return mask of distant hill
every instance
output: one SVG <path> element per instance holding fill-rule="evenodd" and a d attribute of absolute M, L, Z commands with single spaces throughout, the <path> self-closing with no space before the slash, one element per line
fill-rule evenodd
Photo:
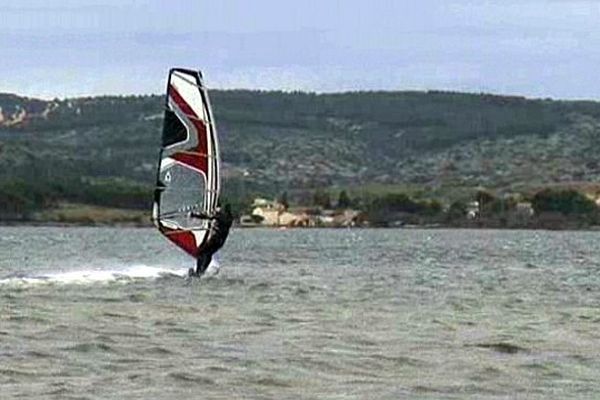
<path fill-rule="evenodd" d="M 600 102 L 533 100 L 519 97 L 443 92 L 357 92 L 333 94 L 294 93 L 235 90 L 225 91 L 213 90 L 211 96 L 220 137 L 228 191 L 256 190 L 275 195 L 285 190 L 336 186 L 353 187 L 368 185 L 416 185 L 427 190 L 483 186 L 494 189 L 524 188 L 577 181 L 600 182 Z M 0 183 L 17 179 L 42 185 L 59 197 L 65 188 L 114 182 L 146 189 L 153 184 L 164 104 L 162 96 L 108 96 L 47 101 L 0 93 Z"/>

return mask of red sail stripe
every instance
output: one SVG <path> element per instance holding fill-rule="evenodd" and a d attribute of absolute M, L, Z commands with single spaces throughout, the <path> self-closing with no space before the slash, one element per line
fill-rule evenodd
<path fill-rule="evenodd" d="M 175 102 L 184 113 L 192 116 L 196 119 L 199 119 L 199 117 L 189 104 L 187 103 L 177 90 L 174 85 L 170 84 L 168 92 Z"/>
<path fill-rule="evenodd" d="M 173 85 L 169 85 L 169 96 L 174 100 L 177 105 L 184 113 L 193 117 L 189 120 L 195 127 L 198 134 L 197 140 L 198 146 L 188 149 L 194 152 L 206 154 L 208 153 L 207 137 L 207 128 L 205 122 L 199 119 L 199 118 L 190 105 L 186 102 Z M 201 171 L 208 175 L 208 160 L 206 156 L 192 155 L 181 152 L 177 152 L 170 157 L 184 164 Z"/>
<path fill-rule="evenodd" d="M 196 257 L 198 249 L 196 242 L 195 236 L 189 231 L 183 230 L 175 230 L 165 227 L 161 229 L 167 238 L 185 251 L 193 257 Z"/>

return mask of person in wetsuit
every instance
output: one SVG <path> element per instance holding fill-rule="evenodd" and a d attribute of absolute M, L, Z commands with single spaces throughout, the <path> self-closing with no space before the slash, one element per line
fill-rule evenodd
<path fill-rule="evenodd" d="M 202 218 L 210 220 L 208 232 L 208 237 L 205 243 L 198 248 L 196 256 L 197 260 L 197 265 L 195 271 L 190 267 L 189 275 L 201 276 L 207 269 L 212 259 L 212 257 L 224 244 L 227 238 L 233 221 L 230 204 L 226 204 L 223 209 L 217 207 L 214 214 L 208 215 L 204 213 L 189 213 L 192 218 Z"/>

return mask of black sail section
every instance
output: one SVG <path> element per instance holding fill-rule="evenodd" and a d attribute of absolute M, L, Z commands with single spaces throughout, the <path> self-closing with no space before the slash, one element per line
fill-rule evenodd
<path fill-rule="evenodd" d="M 162 137 L 162 146 L 167 147 L 176 143 L 184 141 L 187 139 L 187 129 L 174 112 L 170 110 L 166 110 L 165 112 L 163 128 Z"/>

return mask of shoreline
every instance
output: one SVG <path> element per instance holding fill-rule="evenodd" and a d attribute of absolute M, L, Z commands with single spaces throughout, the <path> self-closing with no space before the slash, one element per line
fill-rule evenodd
<path fill-rule="evenodd" d="M 492 224 L 488 225 L 482 224 L 475 224 L 471 225 L 461 224 L 424 224 L 422 225 L 414 224 L 399 226 L 323 226 L 301 227 L 275 226 L 246 226 L 234 223 L 233 228 L 238 229 L 263 229 L 284 231 L 294 230 L 330 229 L 335 230 L 352 229 L 350 230 L 372 229 L 389 230 L 393 229 L 402 230 L 496 230 L 523 231 L 545 231 L 600 232 L 600 225 L 594 225 L 578 227 L 573 226 L 559 227 L 537 226 L 533 224 L 528 226 L 519 226 L 503 227 Z M 95 222 L 91 223 L 87 221 L 74 222 L 42 221 L 4 221 L 0 220 L 0 228 L 5 227 L 75 228 L 152 228 L 156 227 L 152 223 L 126 222 Z"/>

